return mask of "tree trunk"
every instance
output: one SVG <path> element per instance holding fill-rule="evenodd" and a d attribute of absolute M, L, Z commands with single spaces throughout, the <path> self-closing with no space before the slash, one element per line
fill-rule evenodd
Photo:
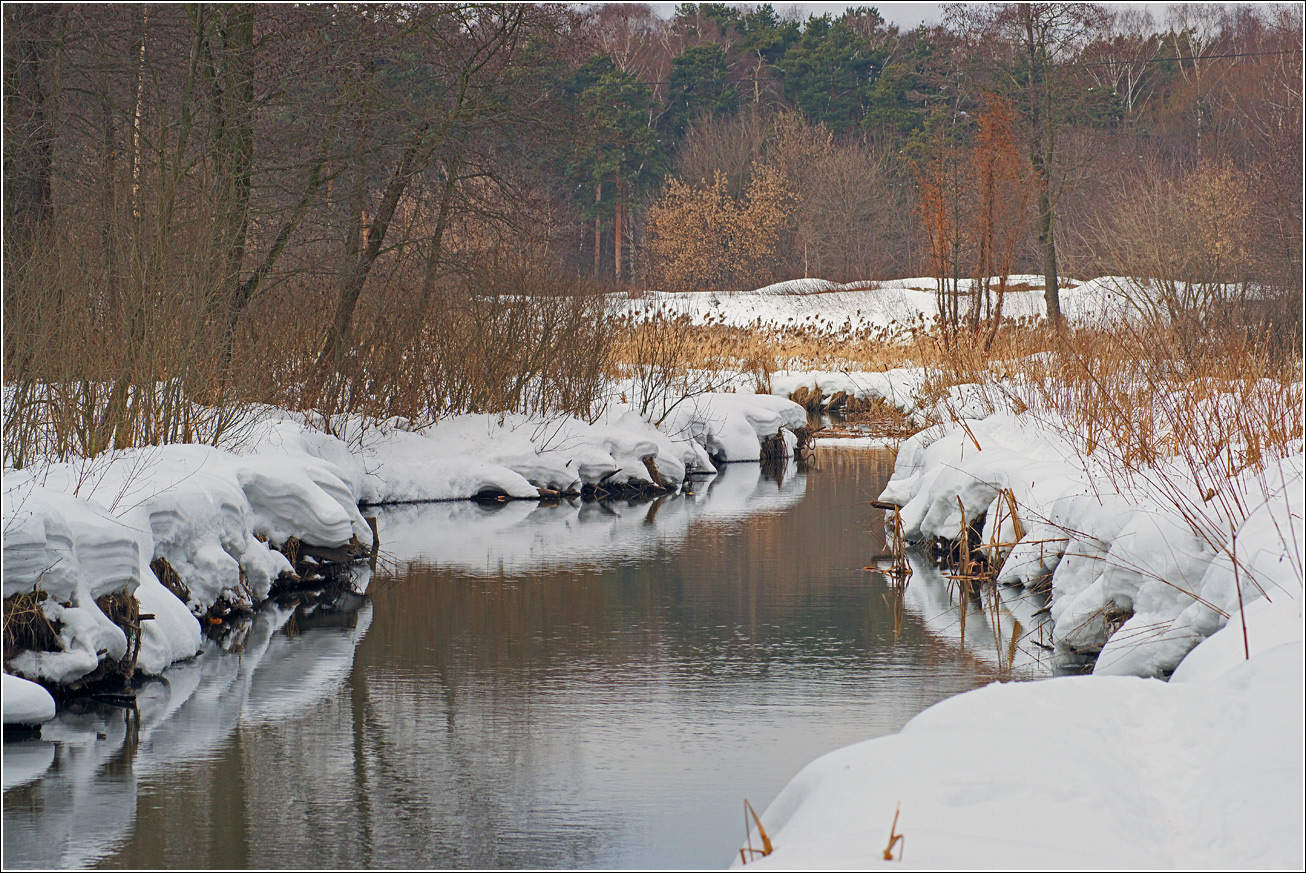
<path fill-rule="evenodd" d="M 1029 66 L 1029 77 L 1026 89 L 1026 98 L 1031 117 L 1030 161 L 1035 174 L 1037 189 L 1037 237 L 1042 256 L 1045 289 L 1044 293 L 1048 322 L 1059 331 L 1063 325 L 1060 311 L 1054 229 L 1055 216 L 1050 177 L 1055 145 L 1052 112 L 1052 90 L 1049 78 L 1047 46 L 1042 33 L 1036 34 L 1032 7 L 1026 5 L 1021 7 L 1025 25 L 1025 45 Z"/>
<path fill-rule="evenodd" d="M 1043 143 L 1044 147 L 1039 163 L 1035 165 L 1039 181 L 1038 212 L 1038 239 L 1042 254 L 1045 288 L 1044 292 L 1048 321 L 1057 331 L 1063 328 L 1063 319 L 1060 307 L 1055 238 L 1055 208 L 1051 188 L 1050 171 L 1054 153 L 1054 130 L 1051 119 L 1051 89 L 1045 85 L 1048 102 L 1045 106 Z"/>
<path fill-rule="evenodd" d="M 620 282 L 622 275 L 622 256 L 624 204 L 620 197 L 615 204 L 615 246 L 614 269 L 616 281 Z"/>
<path fill-rule="evenodd" d="M 1063 325 L 1063 319 L 1060 307 L 1056 251 L 1053 237 L 1054 231 L 1053 209 L 1049 192 L 1044 188 L 1039 192 L 1038 205 L 1038 239 L 1042 254 L 1043 270 L 1045 285 L 1044 293 L 1048 320 L 1051 325 L 1059 330 Z M 1046 187 L 1046 179 L 1042 184 Z"/>
<path fill-rule="evenodd" d="M 141 218 L 140 203 L 142 162 L 141 147 L 141 127 L 143 111 L 143 99 L 145 80 L 146 50 L 146 36 L 148 32 L 148 11 L 142 10 L 142 27 L 140 43 L 135 102 L 133 114 L 132 139 L 131 204 L 133 219 L 139 222 Z"/>
<path fill-rule="evenodd" d="M 5 142 L 5 197 L 6 217 L 13 222 L 6 230 L 15 232 L 15 238 L 26 238 L 50 217 L 51 203 L 53 118 L 43 84 L 53 49 L 56 8 L 36 5 L 12 5 L 5 8 L 6 23 L 19 34 L 12 57 L 6 57 L 4 107 L 9 118 L 18 120 L 18 135 Z"/>
<path fill-rule="evenodd" d="M 601 192 L 602 184 L 600 181 L 596 186 L 596 214 L 594 226 L 594 274 L 596 278 L 599 276 L 601 265 L 601 219 L 597 212 L 597 207 L 601 200 Z"/>
<path fill-rule="evenodd" d="M 376 214 L 366 230 L 366 240 L 358 259 L 346 274 L 339 291 L 333 320 L 316 363 L 319 376 L 325 376 L 329 370 L 339 371 L 350 333 L 354 311 L 365 282 L 380 252 L 391 221 L 408 184 L 416 171 L 424 165 L 432 149 L 424 142 L 429 126 L 429 122 L 414 132 L 412 139 L 396 166 L 384 193 Z"/>

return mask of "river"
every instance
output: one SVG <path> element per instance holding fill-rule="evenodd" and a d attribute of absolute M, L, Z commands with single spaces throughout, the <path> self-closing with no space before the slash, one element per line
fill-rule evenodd
<path fill-rule="evenodd" d="M 880 511 L 869 507 L 893 469 L 886 451 L 821 449 L 812 469 L 764 473 L 755 465 L 732 465 L 684 495 L 637 503 L 424 504 L 382 508 L 378 517 L 386 553 L 366 599 L 313 607 L 270 607 L 224 642 L 140 688 L 134 709 L 87 703 L 65 707 L 38 737 L 4 742 L 4 867 L 725 867 L 744 838 L 744 798 L 761 811 L 803 765 L 829 750 L 895 731 L 931 703 L 1000 678 L 1043 674 L 1005 642 L 1021 609 L 1033 615 L 1038 604 L 974 604 L 965 633 L 946 586 L 918 571 L 903 597 L 867 565 L 885 549 Z"/>

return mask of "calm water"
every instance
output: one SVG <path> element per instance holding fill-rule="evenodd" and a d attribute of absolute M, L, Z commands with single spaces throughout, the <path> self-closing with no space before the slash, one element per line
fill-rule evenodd
<path fill-rule="evenodd" d="M 920 709 L 1011 672 L 1010 633 L 1034 603 L 974 604 L 964 631 L 946 586 L 922 571 L 896 599 L 882 576 L 864 569 L 884 547 L 879 512 L 868 506 L 892 471 L 886 452 L 822 450 L 816 470 L 767 478 L 753 465 L 734 465 L 690 495 L 635 505 L 436 504 L 393 508 L 379 514 L 391 568 L 378 574 L 367 600 L 317 610 L 268 609 L 240 633 L 141 689 L 136 710 L 93 705 L 65 711 L 35 739 L 4 743 L 4 866 L 203 867 L 725 867 L 743 840 L 743 798 L 762 810 L 805 763 L 839 746 L 896 731 Z"/>

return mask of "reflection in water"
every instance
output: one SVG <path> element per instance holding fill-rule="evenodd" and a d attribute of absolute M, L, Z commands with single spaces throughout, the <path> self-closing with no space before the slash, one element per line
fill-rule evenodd
<path fill-rule="evenodd" d="M 180 802 L 163 808 L 164 818 L 143 833 L 140 820 L 147 810 L 138 807 L 154 778 L 186 781 L 206 768 L 193 766 L 210 759 L 247 725 L 268 718 L 285 718 L 335 690 L 347 674 L 357 642 L 366 633 L 372 610 L 371 604 L 359 598 L 328 621 L 337 627 L 314 629 L 323 620 L 291 605 L 269 604 L 219 643 L 210 641 L 196 659 L 172 666 L 161 679 L 142 684 L 132 709 L 80 701 L 61 708 L 55 720 L 43 726 L 39 739 L 5 744 L 4 867 L 73 867 L 90 865 L 107 856 L 132 835 L 150 851 L 131 866 L 185 866 L 205 834 L 205 814 L 220 798 L 203 795 L 204 782 L 191 782 Z M 9 777 L 11 754 L 21 762 L 45 750 L 51 760 L 42 775 L 11 791 Z M 328 604 L 309 612 L 332 612 Z"/>
<path fill-rule="evenodd" d="M 790 474 L 765 477 L 759 464 L 739 464 L 708 480 L 691 480 L 687 494 L 606 503 L 571 500 L 551 504 L 520 501 L 492 505 L 466 501 L 377 507 L 378 523 L 384 532 L 383 557 L 393 564 L 424 561 L 479 574 L 597 566 L 606 561 L 635 560 L 682 542 L 692 523 L 744 519 L 783 511 L 803 500 L 805 477 Z"/>
<path fill-rule="evenodd" d="M 220 867 L 272 866 L 623 867 L 726 866 L 744 835 L 739 813 L 744 796 L 762 809 L 801 766 L 830 749 L 895 730 L 925 706 L 1005 673 L 1000 663 L 968 644 L 933 623 L 935 603 L 908 599 L 896 633 L 893 599 L 882 577 L 863 568 L 884 547 L 879 512 L 868 506 L 892 471 L 889 453 L 823 450 L 813 470 L 767 479 L 755 465 L 733 465 L 689 495 L 638 503 L 481 506 L 461 503 L 388 508 L 379 517 L 392 571 L 379 574 L 367 604 L 355 613 L 306 615 L 270 608 L 246 632 L 140 690 L 139 713 L 101 707 L 63 714 L 36 740 L 6 745 L 5 866 Z M 908 598 L 933 596 L 924 584 Z"/>
<path fill-rule="evenodd" d="M 911 569 L 911 574 L 890 586 L 895 607 L 923 622 L 929 631 L 941 639 L 954 641 L 957 647 L 994 666 L 1002 678 L 1042 678 L 1064 667 L 1052 653 L 1052 621 L 1048 613 L 1046 596 L 1015 586 L 999 586 L 988 582 L 967 584 L 951 577 L 925 555 L 909 548 L 904 556 Z"/>

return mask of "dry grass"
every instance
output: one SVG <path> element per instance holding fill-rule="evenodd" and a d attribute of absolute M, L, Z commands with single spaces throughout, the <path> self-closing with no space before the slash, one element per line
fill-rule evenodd
<path fill-rule="evenodd" d="M 747 864 L 749 860 L 758 856 L 765 857 L 770 855 L 774 850 L 772 843 L 761 822 L 760 818 L 747 799 L 744 800 L 745 814 L 746 847 L 740 849 L 741 864 Z M 751 841 L 754 824 L 762 843 L 761 848 L 754 848 Z M 752 825 L 748 822 L 751 815 Z"/>
<path fill-rule="evenodd" d="M 612 338 L 607 297 L 543 264 L 487 262 L 465 276 L 450 278 L 423 312 L 418 289 L 402 282 L 374 290 L 356 317 L 350 344 L 338 370 L 322 373 L 315 361 L 331 313 L 330 282 L 312 274 L 292 275 L 241 313 L 234 327 L 217 279 L 203 268 L 213 258 L 205 239 L 171 238 L 169 244 L 141 254 L 137 236 L 87 239 L 87 231 L 71 221 L 50 227 L 40 245 L 7 253 L 4 305 L 4 466 L 22 468 L 43 459 L 91 458 L 112 449 L 170 443 L 232 443 L 261 403 L 330 414 L 357 413 L 381 419 L 401 417 L 420 423 L 458 412 L 565 412 L 591 417 L 602 395 Z"/>
<path fill-rule="evenodd" d="M 897 831 L 897 826 L 900 810 L 900 805 L 895 807 L 895 812 L 893 820 L 891 824 L 889 840 L 885 848 L 882 853 L 882 859 L 886 861 L 896 860 L 901 862 L 903 858 L 903 852 L 905 848 L 905 836 Z M 895 846 L 898 850 L 898 855 L 895 860 L 893 853 Z"/>
<path fill-rule="evenodd" d="M 56 627 L 45 614 L 41 604 L 48 596 L 46 591 L 21 592 L 4 599 L 3 610 L 3 647 L 5 667 L 8 667 L 11 658 L 23 650 L 42 651 L 56 651 L 60 649 Z"/>
<path fill-rule="evenodd" d="M 858 332 L 800 326 L 693 324 L 687 315 L 658 314 L 616 320 L 611 373 L 621 376 L 644 373 L 650 396 L 675 387 L 669 374 L 720 370 L 751 375 L 756 390 L 769 391 L 771 375 L 780 368 L 881 371 L 901 367 L 922 367 L 927 375 L 919 405 L 946 404 L 950 387 L 975 384 L 995 409 L 1027 410 L 1066 429 L 1086 454 L 1112 458 L 1124 471 L 1147 469 L 1167 458 L 1180 457 L 1214 489 L 1243 471 L 1256 469 L 1302 435 L 1301 350 L 1287 350 L 1277 336 L 1231 327 L 1195 344 L 1191 324 L 1070 328 L 1059 334 L 1036 322 L 1008 320 L 1000 326 L 987 350 L 981 338 L 947 337 L 919 326 L 899 331 Z M 851 420 L 904 436 L 912 430 L 911 422 L 886 403 L 859 409 L 857 402 L 845 401 L 840 411 Z M 824 408 L 833 398 L 808 396 L 793 398 L 811 409 Z"/>
<path fill-rule="evenodd" d="M 127 640 L 127 651 L 120 660 L 103 659 L 95 670 L 70 685 L 57 689 L 63 692 L 73 692 L 120 686 L 132 677 L 140 648 L 141 622 L 154 617 L 140 614 L 139 603 L 133 594 L 121 590 L 97 598 L 95 604 L 113 623 L 123 630 Z M 7 669 L 11 660 L 23 651 L 62 652 L 58 623 L 50 621 L 42 606 L 49 597 L 48 592 L 37 590 L 13 595 L 4 599 L 3 644 L 4 662 Z"/>
<path fill-rule="evenodd" d="M 694 324 L 688 315 L 657 310 L 645 316 L 620 318 L 615 325 L 618 335 L 613 352 L 617 367 L 634 362 L 638 345 L 649 342 L 642 335 L 649 332 L 676 333 L 685 365 L 705 368 L 714 363 L 728 365 L 741 372 L 767 376 L 779 369 L 856 370 L 879 371 L 905 366 L 920 366 L 964 376 L 983 371 L 991 361 L 1016 359 L 1056 348 L 1057 339 L 1039 324 L 1026 320 L 1008 320 L 999 328 L 991 348 L 986 352 L 981 342 L 947 345 L 939 334 L 920 325 L 864 330 L 807 325 L 775 325 L 758 321 L 744 327 L 719 323 Z"/>

